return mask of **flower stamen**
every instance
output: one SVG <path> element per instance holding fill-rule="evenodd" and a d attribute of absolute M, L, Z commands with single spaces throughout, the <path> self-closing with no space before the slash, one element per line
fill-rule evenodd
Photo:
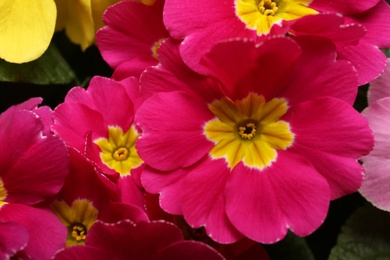
<path fill-rule="evenodd" d="M 275 15 L 278 10 L 276 3 L 271 0 L 261 0 L 258 5 L 258 8 L 260 12 L 261 13 L 266 16 L 273 15 L 271 16 Z"/>
<path fill-rule="evenodd" d="M 129 150 L 125 147 L 121 147 L 117 149 L 116 149 L 113 154 L 114 155 L 112 155 L 114 159 L 118 161 L 122 161 L 126 160 L 129 156 Z"/>
<path fill-rule="evenodd" d="M 256 126 L 254 123 L 248 122 L 250 123 L 247 123 L 243 126 L 239 126 L 238 129 L 238 133 L 241 138 L 241 139 L 246 140 L 251 140 L 256 134 Z"/>
<path fill-rule="evenodd" d="M 87 230 L 87 228 L 82 224 L 74 224 L 72 228 L 71 234 L 74 239 L 79 242 L 82 240 L 86 240 Z"/>

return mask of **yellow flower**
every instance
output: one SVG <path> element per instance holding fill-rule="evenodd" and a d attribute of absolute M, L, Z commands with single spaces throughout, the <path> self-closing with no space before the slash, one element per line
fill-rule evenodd
<path fill-rule="evenodd" d="M 0 58 L 12 63 L 22 63 L 34 60 L 41 56 L 48 47 L 54 32 L 56 19 L 56 7 L 53 0 L 41 0 L 37 1 L 25 0 L 0 0 Z"/>
<path fill-rule="evenodd" d="M 106 8 L 120 1 L 121 0 L 55 0 L 58 12 L 57 18 L 56 31 L 65 29 L 66 34 L 71 41 L 81 46 L 82 50 L 84 50 L 94 43 L 96 31 L 103 26 L 102 15 Z"/>

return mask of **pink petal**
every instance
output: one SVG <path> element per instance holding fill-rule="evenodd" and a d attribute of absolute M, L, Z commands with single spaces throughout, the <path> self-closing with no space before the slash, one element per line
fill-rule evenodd
<path fill-rule="evenodd" d="M 106 251 L 103 249 L 98 248 L 89 246 L 83 246 L 85 245 L 81 246 L 73 246 L 63 249 L 59 251 L 55 254 L 53 259 L 58 260 L 82 259 L 86 259 L 103 260 L 111 259 L 116 256 L 111 254 L 111 252 Z"/>
<path fill-rule="evenodd" d="M 183 214 L 187 222 L 194 228 L 198 228 L 204 226 L 209 237 L 218 242 L 223 244 L 235 242 L 243 237 L 231 223 L 227 217 L 225 210 L 226 203 L 224 196 L 225 183 L 230 174 L 230 172 L 224 159 L 214 161 L 208 159 L 201 162 L 193 169 L 188 169 L 188 173 L 185 179 L 181 190 L 176 191 L 177 196 L 182 196 L 182 204 Z"/>
<path fill-rule="evenodd" d="M 390 60 L 388 57 L 387 61 L 387 65 L 385 70 L 384 73 L 375 80 L 370 83 L 370 86 L 367 94 L 368 102 L 369 106 L 378 100 L 386 97 L 390 97 Z"/>
<path fill-rule="evenodd" d="M 132 123 L 134 112 L 132 101 L 127 95 L 125 87 L 120 83 L 108 78 L 100 77 L 94 77 L 90 83 L 87 91 L 91 97 L 95 105 L 97 111 L 99 111 L 103 116 L 105 122 L 109 125 L 117 125 L 121 127 L 125 133 Z M 138 89 L 138 79 L 133 78 L 126 81 L 126 87 L 131 88 Z M 94 130 L 94 127 L 89 130 Z"/>
<path fill-rule="evenodd" d="M 51 259 L 55 252 L 64 247 L 65 245 L 67 233 L 67 229 L 51 211 L 45 209 L 35 208 L 19 204 L 6 204 L 1 208 L 0 221 L 13 221 L 21 224 L 28 230 L 29 238 L 28 244 L 23 251 L 32 259 Z"/>
<path fill-rule="evenodd" d="M 291 27 L 291 32 L 295 35 L 314 35 L 324 37 L 330 40 L 339 46 L 356 45 L 366 32 L 365 28 L 359 24 L 344 24 L 344 17 L 338 14 L 330 13 L 321 14 L 306 16 L 296 21 Z"/>
<path fill-rule="evenodd" d="M 209 246 L 200 242 L 196 241 L 180 241 L 172 244 L 160 251 L 156 257 L 156 259 L 168 259 L 177 260 L 184 259 L 188 260 L 209 259 L 226 259 L 216 251 L 216 250 Z"/>
<path fill-rule="evenodd" d="M 151 193 L 154 194 L 160 193 L 159 202 L 162 209 L 167 212 L 171 214 L 182 215 L 181 202 L 181 196 L 178 196 L 178 193 L 181 189 L 183 178 L 188 174 L 188 170 L 180 168 L 175 171 L 167 172 L 160 172 L 156 170 L 149 167 L 146 167 L 143 172 L 141 178 L 142 183 L 146 190 Z"/>
<path fill-rule="evenodd" d="M 100 173 L 96 171 L 96 169 L 92 163 L 75 149 L 69 149 L 71 161 L 69 173 L 65 181 L 63 188 L 58 196 L 60 200 L 65 200 L 70 206 L 77 198 L 84 198 L 93 202 L 95 207 L 98 208 L 105 207 L 105 204 L 109 201 L 120 201 L 120 195 L 117 186 Z"/>
<path fill-rule="evenodd" d="M 334 44 L 324 39 L 313 36 L 299 36 L 294 38 L 302 48 L 302 53 L 297 60 L 296 64 L 289 77 L 285 76 L 289 81 L 280 96 L 285 97 L 288 101 L 289 105 L 312 99 L 316 97 L 327 96 L 335 97 L 345 101 L 352 105 L 355 100 L 357 92 L 357 79 L 355 70 L 347 61 L 337 61 Z M 303 69 L 306 73 L 301 73 Z"/>
<path fill-rule="evenodd" d="M 381 51 L 375 46 L 365 41 L 360 41 L 357 45 L 353 46 L 338 47 L 338 59 L 344 59 L 351 62 L 354 66 L 358 74 L 358 85 L 361 86 L 373 80 L 383 73 L 386 65 L 386 57 L 382 51 Z"/>
<path fill-rule="evenodd" d="M 29 236 L 27 229 L 22 225 L 16 222 L 4 222 L 0 224 L 0 259 L 6 259 L 15 255 L 19 251 L 23 250 L 28 244 Z"/>
<path fill-rule="evenodd" d="M 182 234 L 178 228 L 172 224 L 167 222 L 141 222 L 136 225 L 126 220 L 110 225 L 100 222 L 96 222 L 89 231 L 86 244 L 98 248 L 103 248 L 108 251 L 113 255 L 121 259 L 135 258 L 140 259 L 151 259 L 157 252 L 175 242 L 183 240 Z"/>
<path fill-rule="evenodd" d="M 54 111 L 54 122 L 52 129 L 55 133 L 63 139 L 68 146 L 78 149 L 80 151 L 84 151 L 85 140 L 85 136 L 89 131 L 93 130 L 94 135 L 94 139 L 97 137 L 105 137 L 107 132 L 108 126 L 105 124 L 101 113 L 90 108 L 85 105 L 78 103 L 68 103 L 66 102 L 59 105 Z"/>
<path fill-rule="evenodd" d="M 373 140 L 371 131 L 366 120 L 355 110 L 351 106 L 344 102 L 333 98 L 324 97 L 311 100 L 290 108 L 288 114 L 284 119 L 289 122 L 295 137 L 294 144 L 288 151 L 296 153 L 311 162 L 316 169 L 329 183 L 331 192 L 331 199 L 335 199 L 354 192 L 360 187 L 363 176 L 363 170 L 361 166 L 357 161 L 360 157 L 367 154 L 371 149 L 373 144 Z"/>
<path fill-rule="evenodd" d="M 170 92 L 168 93 L 160 93 L 146 100 L 136 114 L 136 119 L 143 132 L 136 144 L 140 157 L 150 166 L 159 170 L 173 170 L 179 167 L 186 167 L 192 165 L 205 155 L 211 148 L 213 144 L 206 139 L 203 134 L 203 124 L 212 118 L 213 116 L 209 110 L 206 103 L 193 96 L 188 95 L 180 92 Z M 197 144 L 194 150 L 194 144 Z"/>
<path fill-rule="evenodd" d="M 369 155 L 362 158 L 363 163 L 366 173 L 363 183 L 359 191 L 365 198 L 379 208 L 390 212 L 390 195 L 388 191 L 388 186 L 390 182 L 390 175 L 388 174 L 390 170 L 390 159 L 389 155 L 390 145 L 389 139 L 390 119 L 389 115 L 390 111 L 390 98 L 388 97 L 379 100 L 373 103 L 367 108 L 362 113 L 368 120 L 374 134 L 374 148 Z"/>
<path fill-rule="evenodd" d="M 147 98 L 159 92 L 182 91 L 189 93 L 193 93 L 202 97 L 211 102 L 216 98 L 220 98 L 222 94 L 218 86 L 219 83 L 214 80 L 196 73 L 185 65 L 179 53 L 179 45 L 180 43 L 171 39 L 169 39 L 160 44 L 159 50 L 159 54 L 161 65 L 152 68 L 148 68 L 141 76 L 140 81 L 142 97 Z"/>
<path fill-rule="evenodd" d="M 253 41 L 233 40 L 217 44 L 213 47 L 209 53 L 204 56 L 201 63 L 205 68 L 203 73 L 217 78 L 222 82 L 224 94 L 234 100 L 246 97 L 248 92 L 252 91 L 257 88 L 262 92 L 266 99 L 278 93 L 288 80 L 287 74 L 291 71 L 294 64 L 301 51 L 297 43 L 288 38 L 272 38 L 257 46 Z"/>
<path fill-rule="evenodd" d="M 366 29 L 366 34 L 364 38 L 366 42 L 374 45 L 380 48 L 388 48 L 390 45 L 390 41 L 389 37 L 390 31 L 390 7 L 388 3 L 384 0 L 371 0 L 379 3 L 374 6 L 365 12 L 356 14 L 351 16 L 350 19 L 355 22 L 363 25 Z"/>
<path fill-rule="evenodd" d="M 0 165 L 2 165 L 2 171 L 1 176 L 8 194 L 6 200 L 8 202 L 14 202 L 30 204 L 39 202 L 57 193 L 62 186 L 65 178 L 68 172 L 69 160 L 66 147 L 62 141 L 56 137 L 52 136 L 43 136 L 41 132 L 43 129 L 43 124 L 36 114 L 30 111 L 24 110 L 16 110 L 12 108 L 0 115 L 0 123 L 2 126 L 0 133 L 1 146 L 0 147 Z"/>
<path fill-rule="evenodd" d="M 263 243 L 274 243 L 282 239 L 286 234 L 288 228 L 299 236 L 304 236 L 309 234 L 315 230 L 324 220 L 327 213 L 330 198 L 328 185 L 325 181 L 308 162 L 297 156 L 279 150 L 278 155 L 277 162 L 261 171 L 248 168 L 240 164 L 234 168 L 226 186 L 226 208 L 228 216 L 234 226 L 246 236 L 256 241 Z"/>
<path fill-rule="evenodd" d="M 342 1 L 336 0 L 314 0 L 310 3 L 310 7 L 323 12 L 331 12 L 340 13 L 344 15 L 362 12 L 376 5 L 380 0 L 371 0 L 361 1 L 357 2 L 353 0 L 346 0 Z"/>
<path fill-rule="evenodd" d="M 144 191 L 138 186 L 136 184 L 134 180 L 132 175 L 127 175 L 119 178 L 117 183 L 119 190 L 121 194 L 121 200 L 125 203 L 127 203 L 135 205 L 142 208 L 144 205 Z"/>
<path fill-rule="evenodd" d="M 169 37 L 162 20 L 162 10 L 164 5 L 164 1 L 158 0 L 155 4 L 151 6 L 131 1 L 122 1 L 108 8 L 103 17 L 104 21 L 107 26 L 97 32 L 97 42 L 100 51 L 104 59 L 114 68 L 118 67 L 121 63 L 132 60 L 135 58 L 148 60 L 151 61 L 150 66 L 155 62 L 149 59 L 153 57 L 152 49 L 155 43 L 161 39 Z"/>

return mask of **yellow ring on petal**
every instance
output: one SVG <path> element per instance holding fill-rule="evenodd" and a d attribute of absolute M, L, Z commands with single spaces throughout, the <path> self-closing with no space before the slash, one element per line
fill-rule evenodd
<path fill-rule="evenodd" d="M 254 93 L 250 93 L 247 97 L 242 100 L 235 101 L 225 98 L 215 101 L 209 105 L 209 108 L 216 117 L 205 124 L 204 129 L 204 135 L 215 144 L 208 154 L 214 159 L 225 158 L 230 168 L 233 168 L 242 161 L 246 166 L 262 169 L 271 165 L 277 158 L 277 150 L 285 150 L 293 144 L 294 140 L 294 136 L 288 123 L 280 119 L 288 110 L 287 102 L 285 99 L 275 98 L 267 102 L 265 101 L 264 97 Z"/>

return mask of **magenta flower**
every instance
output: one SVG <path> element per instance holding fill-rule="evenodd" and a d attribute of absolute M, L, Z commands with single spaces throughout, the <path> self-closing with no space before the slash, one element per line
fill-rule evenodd
<path fill-rule="evenodd" d="M 97 172 L 93 164 L 82 155 L 71 147 L 69 150 L 71 159 L 70 172 L 65 181 L 64 187 L 50 204 L 51 209 L 60 221 L 58 229 L 62 228 L 67 230 L 67 237 L 62 239 L 63 245 L 70 246 L 79 245 L 83 245 L 89 233 L 90 228 L 99 220 L 110 223 L 114 223 L 123 219 L 129 219 L 136 223 L 140 221 L 149 221 L 144 210 L 132 205 L 121 203 L 121 197 L 117 186 L 115 185 L 103 175 Z"/>
<path fill-rule="evenodd" d="M 157 0 L 153 5 L 147 5 L 133 1 L 123 1 L 108 8 L 103 17 L 106 26 L 97 32 L 96 40 L 100 51 L 103 57 L 110 66 L 115 69 L 113 76 L 114 79 L 120 80 L 130 76 L 139 76 L 146 67 L 157 65 L 158 62 L 157 49 L 163 39 L 170 37 L 163 23 L 162 14 L 164 4 L 164 0 Z"/>
<path fill-rule="evenodd" d="M 353 68 L 347 61 L 335 61 L 335 47 L 328 42 L 309 37 L 301 38 L 299 45 L 290 38 L 279 37 L 270 39 L 259 45 L 251 41 L 235 40 L 216 45 L 202 60 L 207 76 L 195 75 L 181 61 L 177 44 L 167 40 L 160 47 L 161 66 L 147 69 L 141 77 L 141 90 L 149 97 L 141 106 L 136 115 L 136 119 L 143 131 L 136 145 L 139 153 L 147 165 L 141 177 L 145 189 L 151 193 L 160 193 L 160 205 L 166 212 L 182 215 L 193 228 L 204 226 L 208 235 L 217 242 L 232 243 L 244 236 L 262 243 L 272 243 L 284 238 L 288 228 L 298 236 L 306 236 L 319 227 L 327 213 L 329 201 L 356 191 L 361 186 L 363 170 L 357 159 L 369 152 L 372 146 L 372 134 L 365 119 L 351 107 L 357 91 L 356 75 Z"/>
<path fill-rule="evenodd" d="M 135 204 L 142 207 L 143 203 L 143 191 L 140 187 L 139 175 L 142 170 L 144 165 L 135 148 L 135 142 L 139 135 L 139 131 L 133 124 L 134 113 L 140 104 L 141 100 L 138 88 L 138 80 L 134 78 L 129 78 L 119 83 L 111 79 L 100 77 L 95 77 L 91 81 L 87 91 L 80 87 L 76 87 L 70 90 L 65 99 L 65 102 L 59 105 L 54 112 L 54 120 L 53 131 L 63 138 L 67 145 L 76 149 L 93 161 L 99 168 L 103 172 L 119 185 L 122 195 L 123 202 Z"/>
<path fill-rule="evenodd" d="M 364 1 L 314 0 L 283 0 L 279 1 L 269 0 L 229 0 L 224 2 L 203 0 L 195 1 L 167 0 L 164 9 L 164 22 L 172 37 L 184 41 L 181 47 L 181 53 L 185 62 L 196 71 L 203 71 L 199 63 L 200 59 L 215 43 L 232 38 L 246 38 L 260 42 L 268 35 L 283 34 L 287 33 L 292 36 L 299 35 L 318 35 L 335 41 L 337 48 L 338 58 L 350 61 L 357 67 L 359 86 L 380 75 L 385 65 L 385 57 L 377 48 L 390 46 L 389 36 L 390 30 L 390 8 L 385 0 Z M 293 28 L 294 23 L 301 20 L 300 25 Z M 349 42 L 341 41 L 342 38 L 350 38 Z"/>
<path fill-rule="evenodd" d="M 359 190 L 362 195 L 375 206 L 383 210 L 390 211 L 390 196 L 389 192 L 390 177 L 389 173 L 390 169 L 390 158 L 389 154 L 390 148 L 390 144 L 389 140 L 390 134 L 390 68 L 390 60 L 388 60 L 388 65 L 386 71 L 376 80 L 371 83 L 368 94 L 369 106 L 362 113 L 367 119 L 374 133 L 374 147 L 370 154 L 362 158 L 363 163 L 366 173 L 362 186 Z"/>
<path fill-rule="evenodd" d="M 171 259 L 223 259 L 223 257 L 210 247 L 202 243 L 194 241 L 184 241 L 181 231 L 171 223 L 159 221 L 149 222 L 141 222 L 137 224 L 125 220 L 112 224 L 108 224 L 98 221 L 91 229 L 85 246 L 77 246 L 66 249 L 57 253 L 54 259 L 72 259 L 76 258 L 89 259 Z"/>

